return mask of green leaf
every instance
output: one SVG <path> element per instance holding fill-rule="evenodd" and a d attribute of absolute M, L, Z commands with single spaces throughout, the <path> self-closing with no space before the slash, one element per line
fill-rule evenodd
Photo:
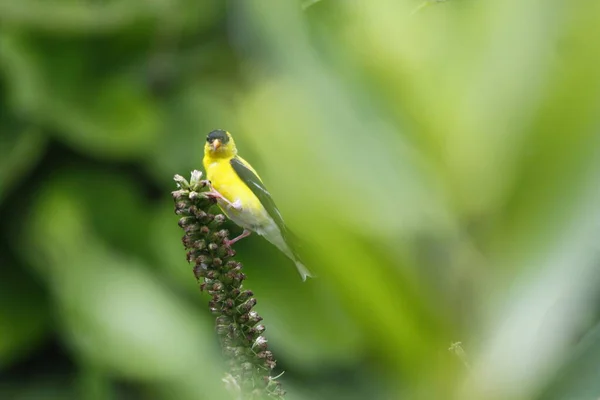
<path fill-rule="evenodd" d="M 0 300 L 0 370 L 4 369 L 14 361 L 31 353 L 39 342 L 43 339 L 49 327 L 49 306 L 46 293 L 37 281 L 19 265 L 0 255 Z"/>
<path fill-rule="evenodd" d="M 152 20 L 158 22 L 179 21 L 179 23 L 186 22 L 190 24 L 195 23 L 196 28 L 205 25 L 215 17 L 218 2 L 196 2 L 181 0 L 157 0 L 149 2 L 141 2 L 133 0 L 107 1 L 100 2 L 86 1 L 81 2 L 60 0 L 47 1 L 33 0 L 14 1 L 6 0 L 0 0 L 0 25 L 15 27 L 65 34 L 85 34 L 110 32 L 145 21 Z M 202 12 L 198 13 L 192 12 L 194 8 Z"/>
<path fill-rule="evenodd" d="M 575 347 L 569 359 L 557 374 L 556 378 L 549 386 L 541 397 L 542 400 L 557 400 L 569 398 L 578 399 L 596 399 L 600 397 L 600 324 L 596 324 L 580 341 Z"/>
<path fill-rule="evenodd" d="M 69 399 L 82 398 L 76 396 L 75 390 L 73 389 L 72 384 L 65 379 L 58 378 L 52 379 L 46 377 L 36 379 L 32 381 L 13 381 L 6 384 L 0 385 L 0 398 L 15 400 L 28 400 L 51 399 Z"/>
<path fill-rule="evenodd" d="M 224 82 L 212 82 L 201 80 L 183 88 L 165 102 L 165 125 L 173 132 L 177 132 L 176 136 L 163 134 L 146 163 L 148 170 L 159 178 L 167 186 L 172 184 L 172 176 L 175 170 L 181 173 L 195 169 L 201 169 L 204 147 L 206 136 L 210 131 L 219 128 L 235 131 L 235 119 L 229 109 L 234 107 L 232 99 L 234 88 Z"/>
<path fill-rule="evenodd" d="M 82 40 L 57 42 L 27 39 L 23 36 L 4 34 L 0 37 L 0 66 L 5 69 L 10 104 L 14 112 L 53 128 L 57 135 L 72 145 L 92 154 L 115 158 L 134 157 L 148 152 L 156 141 L 158 133 L 159 112 L 143 81 L 135 78 L 129 73 L 98 73 L 99 66 L 108 54 L 93 54 L 93 47 L 99 43 Z M 82 59 L 82 53 L 89 56 Z M 127 59 L 126 53 L 120 58 Z"/>
<path fill-rule="evenodd" d="M 78 204 L 79 209 L 84 213 L 87 229 L 114 249 L 139 256 L 144 257 L 150 247 L 147 238 L 150 227 L 150 214 L 152 209 L 144 199 L 142 182 L 137 182 L 127 175 L 116 173 L 111 174 L 101 170 L 86 168 L 63 169 L 55 172 L 57 179 L 53 180 L 49 190 L 58 193 L 69 193 Z"/>
<path fill-rule="evenodd" d="M 0 126 L 0 203 L 9 192 L 11 187 L 19 181 L 29 170 L 35 166 L 39 159 L 45 146 L 46 139 L 37 128 L 24 128 L 17 130 L 13 130 L 9 127 L 5 126 Z"/>

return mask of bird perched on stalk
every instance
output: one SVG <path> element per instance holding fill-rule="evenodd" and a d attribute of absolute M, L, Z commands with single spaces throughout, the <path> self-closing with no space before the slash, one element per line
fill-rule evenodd
<path fill-rule="evenodd" d="M 235 143 L 230 133 L 223 130 L 216 130 L 209 133 L 206 140 L 203 163 L 208 179 L 211 183 L 211 190 L 207 193 L 216 199 L 220 208 L 231 220 L 244 229 L 242 234 L 227 243 L 231 245 L 254 232 L 262 236 L 275 246 L 294 262 L 303 280 L 313 276 L 300 260 L 294 244 L 293 236 L 285 224 L 281 215 L 268 191 L 257 173 L 250 164 L 238 155 Z"/>

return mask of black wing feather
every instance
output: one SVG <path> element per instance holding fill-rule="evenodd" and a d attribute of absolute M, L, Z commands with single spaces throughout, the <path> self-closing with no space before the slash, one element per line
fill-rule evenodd
<path fill-rule="evenodd" d="M 240 158 L 236 157 L 231 159 L 230 163 L 239 178 L 248 186 L 264 207 L 269 215 L 274 221 L 278 227 L 286 243 L 287 243 L 297 260 L 301 260 L 298 249 L 298 241 L 296 237 L 287 227 L 284 222 L 280 212 L 276 206 L 270 194 L 258 176 L 249 168 L 245 164 Z"/>
<path fill-rule="evenodd" d="M 238 157 L 233 157 L 230 162 L 231 165 L 238 176 L 251 190 L 258 199 L 279 228 L 284 238 L 287 238 L 287 229 L 280 213 L 267 189 L 255 173 L 244 164 Z"/>

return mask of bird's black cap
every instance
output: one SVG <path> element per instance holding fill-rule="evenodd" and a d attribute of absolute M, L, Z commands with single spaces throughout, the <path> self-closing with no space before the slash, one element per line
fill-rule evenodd
<path fill-rule="evenodd" d="M 215 130 L 211 132 L 210 132 L 207 137 L 207 142 L 211 143 L 215 140 L 217 140 L 217 139 L 221 141 L 221 143 L 225 144 L 229 141 L 229 137 L 226 131 L 222 130 Z"/>

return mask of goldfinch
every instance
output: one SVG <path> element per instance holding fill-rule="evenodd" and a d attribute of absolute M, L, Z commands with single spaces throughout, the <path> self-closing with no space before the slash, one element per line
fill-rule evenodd
<path fill-rule="evenodd" d="M 303 280 L 313 276 L 300 260 L 292 242 L 292 235 L 286 226 L 280 213 L 258 174 L 249 163 L 237 155 L 237 149 L 234 141 L 230 133 L 222 130 L 216 130 L 209 133 L 206 140 L 203 163 L 208 179 L 211 183 L 210 195 L 215 197 L 220 208 L 231 220 L 244 229 L 242 234 L 229 241 L 229 246 L 254 232 L 262 236 L 275 246 L 294 262 Z"/>

